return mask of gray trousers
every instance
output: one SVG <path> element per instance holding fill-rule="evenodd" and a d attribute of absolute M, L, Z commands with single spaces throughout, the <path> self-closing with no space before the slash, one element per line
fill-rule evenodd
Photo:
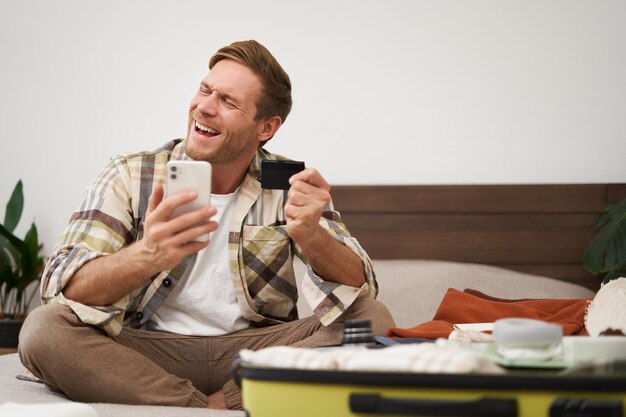
<path fill-rule="evenodd" d="M 334 323 L 325 328 L 314 316 L 283 324 L 259 328 L 251 328 L 222 336 L 200 337 L 124 328 L 117 337 L 110 337 L 98 328 L 82 323 L 69 307 L 56 304 L 40 306 L 29 314 L 20 333 L 18 352 L 23 365 L 53 390 L 62 392 L 75 401 L 192 407 L 207 407 L 208 395 L 223 388 L 228 409 L 242 409 L 241 392 L 231 378 L 231 364 L 241 348 L 255 350 L 271 346 L 317 347 L 341 342 L 343 331 L 343 321 L 351 319 L 370 319 L 374 335 L 384 335 L 394 322 L 387 308 L 380 302 L 368 299 L 359 299 Z"/>

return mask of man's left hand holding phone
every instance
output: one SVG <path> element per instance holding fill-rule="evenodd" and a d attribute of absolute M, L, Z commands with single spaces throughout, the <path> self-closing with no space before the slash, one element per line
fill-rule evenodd
<path fill-rule="evenodd" d="M 210 220 L 216 213 L 216 209 L 210 205 L 211 185 L 211 166 L 208 162 L 200 161 L 170 161 L 167 165 L 167 192 L 160 186 L 155 186 L 151 195 L 144 225 L 144 233 L 143 242 L 153 254 L 153 258 L 159 265 L 160 270 L 170 269 L 178 265 L 183 258 L 207 247 L 209 243 L 209 234 L 217 229 L 217 223 Z"/>

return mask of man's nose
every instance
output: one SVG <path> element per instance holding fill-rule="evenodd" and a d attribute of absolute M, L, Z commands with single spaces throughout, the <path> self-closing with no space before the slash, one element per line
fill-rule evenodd
<path fill-rule="evenodd" d="M 218 96 L 214 92 L 208 95 L 202 96 L 199 100 L 197 108 L 202 112 L 208 114 L 215 114 L 217 111 L 219 100 Z"/>

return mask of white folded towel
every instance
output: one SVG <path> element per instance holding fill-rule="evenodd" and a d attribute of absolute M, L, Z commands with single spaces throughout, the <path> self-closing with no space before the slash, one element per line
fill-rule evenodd
<path fill-rule="evenodd" d="M 370 371 L 393 372 L 436 373 L 470 373 L 493 374 L 504 373 L 500 367 L 478 353 L 466 348 L 455 346 L 441 346 L 430 343 L 397 345 L 381 349 L 370 349 L 355 347 L 324 349 L 309 349 L 280 346 L 267 348 L 256 351 L 244 350 L 240 351 L 240 356 L 245 363 L 259 366 L 277 368 L 322 370 Z"/>

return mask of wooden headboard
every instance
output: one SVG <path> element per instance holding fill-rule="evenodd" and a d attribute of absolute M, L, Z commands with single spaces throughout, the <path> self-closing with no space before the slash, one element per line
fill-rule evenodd
<path fill-rule="evenodd" d="M 372 259 L 431 259 L 488 264 L 528 273 L 547 276 L 574 283 L 596 290 L 600 287 L 600 279 L 587 272 L 582 265 L 583 255 L 587 245 L 594 235 L 593 222 L 607 204 L 614 204 L 626 197 L 626 184 L 564 184 L 560 185 L 478 185 L 334 186 L 331 192 L 335 206 L 352 234 L 359 240 Z"/>

